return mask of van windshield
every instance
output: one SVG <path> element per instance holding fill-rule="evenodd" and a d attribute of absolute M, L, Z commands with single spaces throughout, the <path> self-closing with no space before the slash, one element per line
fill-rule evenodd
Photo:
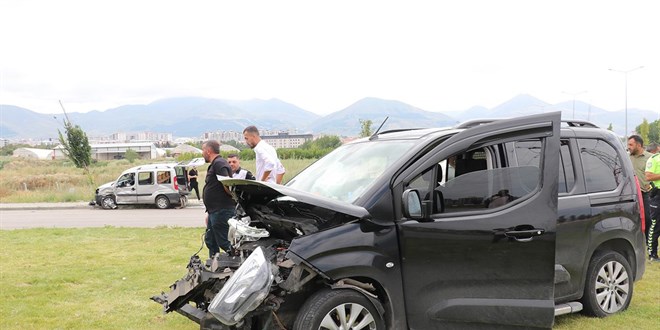
<path fill-rule="evenodd" d="M 289 182 L 287 186 L 326 197 L 351 203 L 363 194 L 384 172 L 390 166 L 414 146 L 414 141 L 399 141 L 369 141 L 344 145 L 340 147 L 311 165 Z"/>

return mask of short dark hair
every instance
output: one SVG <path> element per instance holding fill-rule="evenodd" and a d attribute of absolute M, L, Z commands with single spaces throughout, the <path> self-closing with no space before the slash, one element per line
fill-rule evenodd
<path fill-rule="evenodd" d="M 651 143 L 651 144 L 647 146 L 646 150 L 649 152 L 655 152 L 657 150 L 658 146 L 659 145 L 655 143 Z"/>
<path fill-rule="evenodd" d="M 632 135 L 627 139 L 632 139 L 636 142 L 640 144 L 640 146 L 644 147 L 644 142 L 641 136 L 637 135 Z"/>
<path fill-rule="evenodd" d="M 229 158 L 236 158 L 240 160 L 240 158 L 238 154 L 233 153 L 231 154 L 230 154 L 226 157 Z"/>
<path fill-rule="evenodd" d="M 256 134 L 254 135 L 259 136 L 259 132 L 256 126 L 252 125 L 251 125 L 247 127 L 243 130 L 243 133 L 245 133 L 247 132 L 251 134 Z"/>
<path fill-rule="evenodd" d="M 220 152 L 220 145 L 218 141 L 214 140 L 206 140 L 202 145 L 202 147 L 206 146 L 210 148 L 215 154 L 219 154 Z"/>

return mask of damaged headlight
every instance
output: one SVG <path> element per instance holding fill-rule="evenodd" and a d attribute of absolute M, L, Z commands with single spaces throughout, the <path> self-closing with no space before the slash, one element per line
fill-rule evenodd
<path fill-rule="evenodd" d="M 249 226 L 250 218 L 245 216 L 243 219 L 230 218 L 228 221 L 229 228 L 228 237 L 229 241 L 233 243 L 234 246 L 237 246 L 240 242 L 245 241 L 255 241 L 261 238 L 269 237 L 269 233 L 266 229 Z"/>
<path fill-rule="evenodd" d="M 208 310 L 211 314 L 221 322 L 227 325 L 233 325 L 241 321 L 246 314 L 259 306 L 268 295 L 274 277 L 271 271 L 271 264 L 265 257 L 261 247 L 257 247 L 239 268 L 230 278 L 217 295 L 212 300 Z"/>

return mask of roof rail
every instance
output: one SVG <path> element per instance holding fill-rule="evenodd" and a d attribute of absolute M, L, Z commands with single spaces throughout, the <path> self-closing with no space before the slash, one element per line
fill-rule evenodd
<path fill-rule="evenodd" d="M 597 125 L 591 122 L 583 120 L 569 119 L 565 120 L 561 120 L 562 123 L 566 123 L 569 127 L 584 127 L 599 128 Z"/>
<path fill-rule="evenodd" d="M 502 120 L 502 118 L 498 119 L 492 118 L 490 119 L 476 119 L 463 122 L 454 127 L 456 129 L 465 129 L 474 127 L 485 124 L 491 123 L 498 120 Z"/>
<path fill-rule="evenodd" d="M 400 132 L 417 130 L 424 129 L 422 128 L 400 128 L 398 129 L 391 129 L 380 132 L 377 134 L 379 135 L 391 133 L 395 133 Z"/>

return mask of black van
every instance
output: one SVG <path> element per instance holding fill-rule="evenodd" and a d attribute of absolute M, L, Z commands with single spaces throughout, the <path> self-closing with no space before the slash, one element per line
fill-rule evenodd
<path fill-rule="evenodd" d="M 228 178 L 222 182 L 231 188 L 239 204 L 237 217 L 230 220 L 230 237 L 238 254 L 219 254 L 203 263 L 197 255 L 191 258 L 186 276 L 172 285 L 171 292 L 152 297 L 167 312 L 176 311 L 199 323 L 202 329 L 415 329 L 521 327 L 551 328 L 556 315 L 581 311 L 600 318 L 626 309 L 632 299 L 633 285 L 645 272 L 640 191 L 622 143 L 613 133 L 586 122 L 571 121 L 562 124 L 559 112 L 505 120 L 473 121 L 452 128 L 385 131 L 343 146 L 311 165 L 284 186 Z"/>

